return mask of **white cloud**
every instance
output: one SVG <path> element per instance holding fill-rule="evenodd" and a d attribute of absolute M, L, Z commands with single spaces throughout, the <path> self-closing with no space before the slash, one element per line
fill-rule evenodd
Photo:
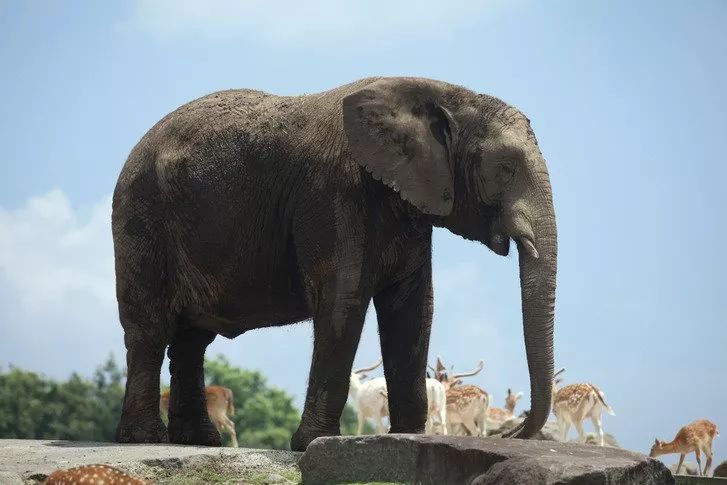
<path fill-rule="evenodd" d="M 329 41 L 354 38 L 368 42 L 410 37 L 433 37 L 451 34 L 456 30 L 474 23 L 503 2 L 496 0 L 460 0 L 456 4 L 440 0 L 353 0 L 349 1 L 327 0 L 298 1 L 294 0 L 136 0 L 132 21 L 138 27 L 157 38 L 170 38 L 189 35 L 220 39 L 246 37 L 271 43 L 280 43 L 303 39 L 324 39 Z"/>
<path fill-rule="evenodd" d="M 111 352 L 122 358 L 123 344 L 121 329 L 118 323 L 114 287 L 114 269 L 110 222 L 111 204 L 110 196 L 88 207 L 73 208 L 62 190 L 55 189 L 41 196 L 29 199 L 23 207 L 11 210 L 0 207 L 0 344 L 0 364 L 12 364 L 61 377 L 76 369 L 87 374 Z"/>
<path fill-rule="evenodd" d="M 68 199 L 62 191 L 55 189 L 40 197 L 31 198 L 23 208 L 13 211 L 0 208 L 0 270 L 13 285 L 24 308 L 30 312 L 49 306 L 64 307 L 79 294 L 99 304 L 105 305 L 114 304 L 113 274 L 114 270 L 110 223 L 111 198 L 107 197 L 90 208 L 90 216 L 82 220 L 73 210 Z"/>

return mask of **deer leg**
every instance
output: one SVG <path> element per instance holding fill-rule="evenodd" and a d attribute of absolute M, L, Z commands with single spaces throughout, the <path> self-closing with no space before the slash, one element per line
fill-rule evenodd
<path fill-rule="evenodd" d="M 679 472 L 681 468 L 684 461 L 686 455 L 683 452 L 681 455 L 680 453 L 680 458 L 676 469 L 675 474 L 679 474 Z"/>
<path fill-rule="evenodd" d="M 578 438 L 580 443 L 585 443 L 586 441 L 586 437 L 584 432 L 583 427 L 582 421 L 576 420 L 574 424 L 576 429 L 578 433 Z"/>
<path fill-rule="evenodd" d="M 365 422 L 365 417 L 363 413 L 364 412 L 359 411 L 357 414 L 358 427 L 357 428 L 357 435 L 362 435 L 363 433 Z"/>
<path fill-rule="evenodd" d="M 698 447 L 694 451 L 698 467 L 698 472 L 701 477 L 702 474 L 701 457 L 701 453 Z"/>
<path fill-rule="evenodd" d="M 376 411 L 372 413 L 372 418 L 375 424 L 375 433 L 378 434 L 385 434 L 384 426 L 382 422 L 382 417 L 380 413 Z"/>
<path fill-rule="evenodd" d="M 599 445 L 603 447 L 605 445 L 604 434 L 600 417 L 600 415 L 596 414 L 591 416 L 591 420 L 595 431 L 598 437 Z"/>
<path fill-rule="evenodd" d="M 385 425 L 384 424 L 384 419 L 385 415 L 383 413 L 379 412 L 374 416 L 374 420 L 376 421 L 376 434 L 386 434 L 387 430 Z"/>
<path fill-rule="evenodd" d="M 170 362 L 171 385 L 169 419 L 169 435 L 171 443 L 193 445 L 222 446 L 221 438 L 216 426 L 212 423 L 207 410 L 203 366 L 206 347 L 213 341 L 216 335 L 209 331 L 187 326 L 178 330 L 173 338 L 168 351 Z"/>
<path fill-rule="evenodd" d="M 480 416 L 477 420 L 476 422 L 480 437 L 481 436 L 487 436 L 487 421 L 485 417 Z"/>
<path fill-rule="evenodd" d="M 441 426 L 443 436 L 448 434 L 447 425 L 446 410 L 440 410 L 439 413 L 440 424 Z"/>
<path fill-rule="evenodd" d="M 562 432 L 562 434 L 563 442 L 567 442 L 568 438 L 568 434 L 570 429 L 570 423 L 564 418 L 560 420 L 560 425 Z"/>
<path fill-rule="evenodd" d="M 238 444 L 235 427 L 234 422 L 224 415 L 223 420 L 224 423 L 223 426 L 230 436 L 232 447 L 238 448 Z"/>
<path fill-rule="evenodd" d="M 704 476 L 709 476 L 709 473 L 711 468 L 713 455 L 711 445 L 709 447 L 704 450 L 704 452 L 707 458 L 707 461 L 705 465 L 704 472 Z"/>
<path fill-rule="evenodd" d="M 377 433 L 380 434 L 385 434 L 389 431 L 388 430 L 383 421 L 383 417 L 380 417 L 378 421 L 379 425 L 378 427 L 377 425 Z"/>
<path fill-rule="evenodd" d="M 462 424 L 465 428 L 469 435 L 474 436 L 479 436 L 479 430 L 471 416 L 467 416 L 462 418 Z"/>
<path fill-rule="evenodd" d="M 223 431 L 224 427 L 222 420 L 219 417 L 212 414 L 209 414 L 209 407 L 208 409 L 208 413 L 210 420 L 215 427 L 220 433 Z"/>

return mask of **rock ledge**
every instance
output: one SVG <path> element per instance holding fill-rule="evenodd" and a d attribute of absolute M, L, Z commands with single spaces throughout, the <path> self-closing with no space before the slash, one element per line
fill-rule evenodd
<path fill-rule="evenodd" d="M 609 484 L 669 485 L 675 482 L 669 471 L 661 462 L 636 453 L 612 448 L 547 441 L 465 437 L 392 434 L 375 436 L 317 438 L 309 447 L 298 464 L 305 484 L 341 483 L 383 481 L 425 484 L 468 484 L 477 485 L 509 483 L 524 485 L 560 484 Z"/>
<path fill-rule="evenodd" d="M 0 439 L 0 485 L 17 485 L 25 483 L 38 483 L 55 470 L 91 464 L 108 464 L 134 475 L 153 481 L 156 485 L 175 484 L 190 485 L 212 483 L 224 484 L 253 483 L 297 483 L 300 476 L 296 464 L 301 454 L 288 451 L 235 448 L 218 448 L 161 444 L 123 444 L 59 441 Z"/>

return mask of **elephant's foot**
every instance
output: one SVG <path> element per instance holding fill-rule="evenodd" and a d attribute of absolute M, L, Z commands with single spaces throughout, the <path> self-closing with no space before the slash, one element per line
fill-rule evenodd
<path fill-rule="evenodd" d="M 159 416 L 140 420 L 132 419 L 123 416 L 116 430 L 116 441 L 120 443 L 168 443 L 169 439 L 167 429 Z"/>
<path fill-rule="evenodd" d="M 424 423 L 420 424 L 408 424 L 392 424 L 390 427 L 388 432 L 391 434 L 424 434 L 426 430 L 426 427 Z"/>
<path fill-rule="evenodd" d="M 305 427 L 302 423 L 292 437 L 290 444 L 292 451 L 299 451 L 301 452 L 305 451 L 309 444 L 318 437 L 329 436 L 340 436 L 340 429 L 338 428 L 329 430 L 313 429 Z"/>
<path fill-rule="evenodd" d="M 194 419 L 187 419 L 171 417 L 168 428 L 169 432 L 169 441 L 175 444 L 213 446 L 218 447 L 222 446 L 221 436 L 215 426 L 210 421 L 206 416 Z"/>

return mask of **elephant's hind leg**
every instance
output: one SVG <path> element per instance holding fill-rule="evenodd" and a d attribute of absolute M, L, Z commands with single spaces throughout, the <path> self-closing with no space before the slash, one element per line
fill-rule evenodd
<path fill-rule="evenodd" d="M 127 350 L 127 379 L 121 417 L 116 432 L 116 441 L 122 443 L 159 443 L 168 441 L 167 429 L 161 419 L 159 407 L 160 389 L 160 372 L 166 346 L 166 342 L 159 336 L 148 335 L 161 332 L 161 325 L 150 322 L 145 328 L 150 333 L 143 333 L 141 328 L 128 321 L 124 322 L 124 310 L 120 311 L 125 330 L 125 343 Z"/>
<path fill-rule="evenodd" d="M 160 372 L 165 350 L 169 342 L 169 307 L 164 297 L 167 282 L 164 275 L 166 266 L 165 244 L 161 241 L 163 221 L 157 209 L 161 205 L 155 171 L 151 169 L 141 169 L 142 161 L 138 161 L 140 169 L 124 189 L 117 190 L 114 196 L 112 220 L 116 274 L 116 290 L 120 322 L 124 330 L 124 340 L 127 352 L 127 381 L 121 416 L 116 433 L 116 440 L 123 443 L 168 442 L 167 430 L 160 416 Z M 147 156 L 140 152 L 129 156 Z"/>
<path fill-rule="evenodd" d="M 181 327 L 175 334 L 170 345 L 168 353 L 170 360 L 171 383 L 169 421 L 169 434 L 170 442 L 179 444 L 217 446 L 222 446 L 220 434 L 208 415 L 206 403 L 203 365 L 206 347 L 214 340 L 215 334 L 209 331 L 188 327 Z"/>

